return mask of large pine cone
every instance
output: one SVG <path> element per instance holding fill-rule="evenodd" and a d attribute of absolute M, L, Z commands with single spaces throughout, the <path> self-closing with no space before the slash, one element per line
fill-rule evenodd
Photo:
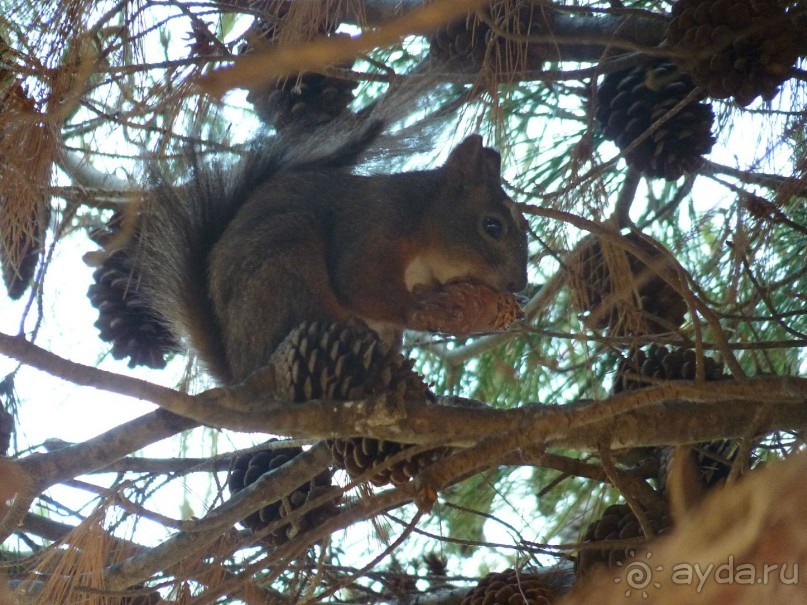
<path fill-rule="evenodd" d="M 670 62 L 658 60 L 632 69 L 608 74 L 598 88 L 598 103 L 596 118 L 601 123 L 606 138 L 614 141 L 621 150 L 625 149 L 692 92 L 695 88 L 689 75 L 681 72 Z M 625 154 L 626 162 L 647 176 L 675 180 L 684 174 L 693 172 L 702 164 L 703 155 L 709 153 L 715 141 L 711 133 L 714 116 L 710 104 L 695 100 L 662 124 L 633 149 Z"/>
<path fill-rule="evenodd" d="M 548 574 L 539 574 L 509 569 L 503 572 L 491 573 L 479 581 L 462 600 L 461 605 L 550 605 L 559 597 L 561 592 Z"/>
<path fill-rule="evenodd" d="M 584 323 L 591 328 L 608 327 L 612 334 L 617 335 L 669 332 L 683 323 L 687 307 L 681 295 L 655 271 L 629 252 L 616 245 L 594 239 L 568 262 L 573 294 L 577 308 L 590 312 Z M 659 270 L 668 263 L 663 252 L 637 234 L 631 233 L 624 237 L 640 248 L 650 258 L 661 265 L 654 269 Z"/>
<path fill-rule="evenodd" d="M 279 130 L 292 126 L 308 128 L 329 122 L 343 113 L 354 99 L 354 90 L 358 85 L 358 81 L 311 72 L 307 72 L 278 80 L 272 85 L 250 89 L 247 99 L 253 106 L 259 117 Z M 245 43 L 239 48 L 242 56 L 278 43 L 278 36 L 288 12 L 287 3 L 280 3 L 264 18 L 258 18 L 245 35 Z M 335 36 L 334 27 L 323 24 L 310 32 L 311 36 Z M 354 65 L 352 60 L 334 66 L 348 71 Z"/>
<path fill-rule="evenodd" d="M 302 402 L 314 399 L 349 400 L 360 399 L 371 395 L 385 393 L 408 399 L 429 399 L 429 391 L 422 379 L 412 368 L 413 363 L 384 342 L 371 330 L 358 322 L 349 324 L 306 321 L 295 328 L 277 348 L 272 360 L 279 377 L 277 396 L 290 401 Z"/>
<path fill-rule="evenodd" d="M 98 265 L 93 274 L 94 283 L 88 288 L 88 296 L 92 305 L 98 309 L 99 316 L 95 324 L 101 339 L 112 344 L 111 354 L 116 359 L 129 358 L 128 367 L 143 366 L 159 369 L 165 367 L 168 355 L 180 350 L 180 344 L 150 308 L 142 304 L 137 297 L 137 280 L 129 250 L 125 249 L 108 251 L 92 257 Z M 100 245 L 114 247 L 116 238 L 120 235 L 123 222 L 123 213 L 117 213 L 110 221 L 106 228 L 93 230 L 89 236 Z"/>
<path fill-rule="evenodd" d="M 432 396 L 423 380 L 412 368 L 413 362 L 382 342 L 377 335 L 359 323 L 348 325 L 336 323 L 305 322 L 290 333 L 274 354 L 273 361 L 279 377 L 277 396 L 290 401 L 302 402 L 314 399 L 353 400 L 383 393 L 400 400 L 430 400 Z M 389 457 L 411 446 L 368 438 L 333 439 L 329 442 L 336 464 L 346 470 L 353 479 L 376 466 L 383 465 Z M 370 480 L 375 484 L 400 483 L 409 479 L 419 470 L 445 453 L 446 448 L 436 448 L 403 460 L 381 471 Z"/>
<path fill-rule="evenodd" d="M 430 38 L 430 53 L 433 58 L 439 61 L 459 62 L 477 68 L 487 61 L 491 63 L 500 70 L 529 68 L 536 69 L 535 65 L 525 66 L 526 44 L 524 39 L 530 36 L 548 31 L 550 27 L 549 9 L 538 2 L 531 2 L 506 0 L 491 2 L 482 18 L 476 13 L 471 13 L 453 20 L 436 30 Z M 490 27 L 489 23 L 495 23 L 496 31 Z M 506 35 L 499 34 L 504 31 Z"/>
<path fill-rule="evenodd" d="M 684 56 L 676 59 L 684 69 L 690 71 L 695 84 L 706 89 L 713 98 L 733 97 L 738 105 L 745 106 L 758 96 L 770 101 L 777 93 L 779 85 L 789 77 L 798 57 L 799 34 L 793 12 L 786 9 L 791 2 L 783 0 L 677 0 L 672 7 L 672 19 L 667 32 L 668 43 L 677 50 L 685 52 Z"/>
<path fill-rule="evenodd" d="M 608 506 L 599 519 L 590 524 L 586 531 L 583 543 L 588 544 L 604 541 L 639 539 L 645 539 L 645 534 L 638 520 L 627 504 L 616 504 Z M 585 575 L 596 565 L 603 564 L 613 567 L 631 557 L 637 546 L 625 548 L 612 546 L 603 548 L 586 548 L 581 550 L 576 563 L 577 572 L 579 576 Z M 660 511 L 654 514 L 648 513 L 648 520 L 654 535 L 664 534 L 672 525 L 672 519 L 666 511 Z"/>
<path fill-rule="evenodd" d="M 255 533 L 271 523 L 285 517 L 308 502 L 322 495 L 333 487 L 330 470 L 325 470 L 313 479 L 303 484 L 285 497 L 254 512 L 240 522 Z M 278 468 L 304 451 L 298 447 L 287 448 L 269 449 L 242 455 L 236 459 L 228 481 L 229 492 L 233 495 L 255 482 L 263 475 Z M 338 512 L 336 500 L 330 500 L 322 505 L 294 518 L 290 522 L 265 535 L 262 540 L 272 546 L 280 546 L 300 533 L 316 527 Z"/>

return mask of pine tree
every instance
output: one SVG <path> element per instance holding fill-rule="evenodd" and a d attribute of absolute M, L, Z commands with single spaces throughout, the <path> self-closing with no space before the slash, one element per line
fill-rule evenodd
<path fill-rule="evenodd" d="M 397 1 L 273 0 L 118 2 L 3 0 L 0 24 L 0 265 L 8 298 L 2 302 L 0 417 L 0 528 L 4 565 L 0 603 L 384 603 L 431 599 L 454 603 L 615 603 L 626 596 L 628 557 L 649 546 L 653 563 L 692 562 L 705 536 L 717 553 L 750 563 L 807 563 L 803 541 L 802 431 L 807 416 L 807 263 L 807 7 L 799 0 L 588 0 Z M 155 175 L 181 183 L 196 162 L 235 162 L 254 139 L 311 130 L 366 112 L 392 90 L 407 88 L 417 101 L 398 125 L 386 170 L 438 163 L 440 150 L 476 131 L 502 153 L 506 189 L 530 222 L 530 285 L 523 294 L 524 321 L 506 331 L 461 338 L 421 333 L 406 334 L 404 359 L 360 341 L 324 360 L 309 358 L 305 338 L 339 341 L 330 329 L 290 335 L 287 375 L 332 371 L 344 381 L 329 396 L 369 405 L 325 406 L 303 401 L 325 395 L 302 382 L 288 385 L 285 405 L 256 406 L 251 384 L 218 391 L 155 318 L 132 301 L 131 267 L 111 250 L 137 230 L 137 198 Z M 784 581 L 743 587 L 750 602 L 799 602 L 806 596 Z M 121 416 L 79 437 L 70 432 L 113 405 Z M 667 585 L 634 587 L 683 603 L 690 597 L 666 577 Z M 707 584 L 703 602 L 722 603 L 724 585 Z M 352 357 L 364 359 L 359 378 L 339 375 Z"/>

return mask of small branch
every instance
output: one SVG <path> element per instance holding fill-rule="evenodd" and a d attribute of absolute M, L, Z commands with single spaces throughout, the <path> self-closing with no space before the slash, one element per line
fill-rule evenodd
<path fill-rule="evenodd" d="M 250 55 L 236 58 L 231 65 L 212 72 L 199 78 L 196 83 L 204 92 L 219 97 L 234 87 L 255 87 L 269 82 L 276 78 L 303 71 L 309 71 L 369 52 L 376 48 L 398 43 L 405 36 L 417 33 L 426 33 L 462 14 L 475 9 L 481 4 L 481 0 L 438 0 L 423 5 L 376 28 L 368 30 L 353 38 L 322 38 L 312 41 L 286 44 Z"/>
<path fill-rule="evenodd" d="M 94 472 L 121 472 L 142 473 L 155 475 L 164 474 L 210 473 L 214 472 L 225 471 L 230 467 L 233 454 L 228 453 L 214 458 L 158 458 L 124 457 Z"/>
<path fill-rule="evenodd" d="M 91 387 L 151 402 L 160 405 L 164 403 L 173 410 L 187 409 L 195 403 L 193 396 L 142 380 L 102 370 L 67 360 L 28 341 L 23 336 L 13 336 L 0 333 L 0 353 L 13 358 L 25 364 L 77 385 Z"/>
<path fill-rule="evenodd" d="M 16 530 L 17 525 L 27 512 L 34 498 L 47 488 L 60 482 L 102 468 L 125 455 L 196 425 L 193 421 L 162 410 L 157 410 L 128 422 L 82 443 L 62 448 L 52 452 L 32 455 L 15 462 L 29 480 L 25 490 L 17 494 L 13 504 L 0 524 L 0 542 Z"/>
<path fill-rule="evenodd" d="M 35 477 L 37 486 L 42 489 L 76 476 L 103 469 L 111 463 L 134 451 L 198 425 L 195 421 L 175 415 L 164 410 L 156 410 L 118 426 L 87 441 L 50 452 L 32 455 L 20 460 L 19 464 L 30 476 Z"/>
<path fill-rule="evenodd" d="M 65 171 L 72 180 L 84 188 L 125 194 L 133 192 L 131 184 L 120 180 L 110 174 L 101 171 L 92 166 L 84 155 L 77 152 L 63 149 L 56 159 L 60 168 Z"/>
<path fill-rule="evenodd" d="M 776 190 L 789 184 L 794 184 L 799 183 L 797 179 L 786 177 L 776 174 L 772 174 L 757 172 L 735 168 L 718 163 L 705 158 L 701 171 L 706 174 L 716 175 L 717 174 L 724 174 L 732 177 L 745 184 L 753 184 Z M 803 184 L 796 192 L 803 194 L 806 192 Z"/>
<path fill-rule="evenodd" d="M 713 403 L 736 401 L 757 405 L 765 403 L 785 406 L 807 400 L 807 379 L 796 377 L 762 377 L 740 381 L 709 383 L 676 381 L 635 392 L 620 394 L 604 401 L 563 407 L 546 405 L 504 410 L 489 409 L 471 400 L 446 399 L 450 405 L 432 405 L 420 400 L 393 405 L 383 396 L 357 401 L 316 401 L 292 405 L 266 396 L 267 377 L 273 373 L 271 365 L 240 385 L 212 389 L 193 396 L 138 380 L 67 361 L 20 338 L 0 335 L 0 352 L 65 379 L 123 394 L 140 396 L 161 406 L 166 410 L 207 425 L 239 431 L 276 433 L 304 439 L 363 436 L 416 444 L 447 444 L 461 447 L 479 443 L 479 439 L 493 433 L 528 431 L 529 445 L 548 440 L 568 438 L 571 430 L 616 417 L 640 408 L 662 403 L 667 407 L 674 401 Z M 155 418 L 146 417 L 131 422 L 154 423 L 153 431 L 178 431 L 193 425 L 188 421 L 182 421 L 154 411 Z M 640 446 L 660 434 L 670 435 L 664 428 L 651 423 L 652 429 L 621 443 L 611 441 L 613 448 Z M 111 446 L 110 453 L 119 459 L 130 445 Z M 121 445 L 131 439 L 132 444 L 143 437 L 129 438 L 116 428 L 109 434 L 120 435 Z M 595 450 L 601 442 L 588 443 L 583 449 Z M 169 419 L 178 425 L 158 428 Z M 102 435 L 97 445 L 72 447 L 102 447 L 104 439 Z M 501 450 L 500 456 L 516 448 Z M 67 448 L 74 453 L 82 450 Z M 61 450 L 43 456 L 59 454 Z"/>
<path fill-rule="evenodd" d="M 145 553 L 133 557 L 107 569 L 105 575 L 105 586 L 114 590 L 146 580 L 159 570 L 169 568 L 190 553 L 201 551 L 222 535 L 220 529 L 207 529 L 201 532 L 187 531 L 181 532 Z M 257 569 L 262 569 L 296 555 L 323 538 L 352 525 L 358 519 L 370 518 L 377 514 L 412 500 L 413 496 L 413 485 L 411 482 L 400 487 L 363 499 L 350 508 L 313 529 L 298 536 L 291 542 L 270 552 L 268 556 L 255 564 Z M 248 565 L 239 577 L 249 575 L 252 569 Z M 227 582 L 216 589 L 227 590 Z"/>
<path fill-rule="evenodd" d="M 769 432 L 773 415 L 780 421 L 787 415 L 792 427 L 804 427 L 807 417 L 804 404 L 807 400 L 807 380 L 793 377 L 773 379 L 784 392 L 800 391 L 801 395 L 787 405 L 777 397 L 769 399 L 763 393 L 765 379 L 706 384 L 681 381 L 617 395 L 605 401 L 571 406 L 555 407 L 543 417 L 523 420 L 518 426 L 507 431 L 494 431 L 490 425 L 476 445 L 437 462 L 421 473 L 415 480 L 419 496 L 418 505 L 427 509 L 431 507 L 430 499 L 455 478 L 501 462 L 508 452 L 528 447 L 538 447 L 542 444 L 584 450 L 600 447 L 613 449 L 675 443 L 685 432 L 684 442 L 703 441 L 732 436 L 743 436 L 751 426 L 759 433 Z M 706 402 L 704 395 L 709 391 L 715 394 L 724 385 L 741 399 L 731 402 L 728 415 L 725 406 L 696 406 L 693 402 Z M 645 443 L 645 434 L 653 432 L 655 438 L 671 426 L 676 426 L 680 432 L 675 436 L 667 433 L 661 443 Z M 765 419 L 765 426 L 752 426 L 759 423 L 759 406 L 763 400 L 780 404 L 771 407 Z M 662 389 L 666 391 L 663 406 L 653 406 L 648 399 L 655 400 Z M 687 401 L 680 406 L 693 406 L 682 415 L 678 399 Z M 673 409 L 677 411 L 675 424 L 667 415 Z M 680 387 L 679 396 L 671 396 L 667 389 L 676 390 Z M 637 427 L 654 427 L 648 433 Z M 713 436 L 701 437 L 702 432 L 712 432 Z M 619 443 L 624 437 L 632 443 Z M 755 401 L 746 399 L 753 392 Z"/>
<path fill-rule="evenodd" d="M 618 228 L 623 228 L 629 225 L 631 222 L 629 215 L 631 206 L 635 198 L 638 185 L 641 179 L 641 173 L 633 167 L 629 167 L 626 174 L 625 179 L 615 205 L 614 216 L 616 220 L 616 224 Z"/>

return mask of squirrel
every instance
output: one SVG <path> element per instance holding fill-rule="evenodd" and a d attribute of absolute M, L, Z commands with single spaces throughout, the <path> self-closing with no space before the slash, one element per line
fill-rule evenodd
<path fill-rule="evenodd" d="M 322 151 L 312 139 L 309 148 L 278 143 L 254 146 L 236 168 L 196 165 L 188 182 L 179 186 L 163 183 L 148 191 L 138 209 L 134 234 L 122 248 L 133 268 L 132 289 L 138 305 L 148 308 L 178 338 L 187 339 L 214 378 L 224 384 L 236 384 L 266 364 L 283 338 L 302 321 L 361 321 L 387 342 L 399 341 L 404 328 L 424 329 L 411 313 L 423 291 L 463 279 L 498 292 L 517 292 L 527 286 L 527 222 L 501 187 L 500 154 L 483 145 L 481 136 L 471 135 L 455 147 L 440 168 L 399 173 L 359 175 L 350 171 L 357 157 L 380 135 L 381 124 L 369 124 Z"/>

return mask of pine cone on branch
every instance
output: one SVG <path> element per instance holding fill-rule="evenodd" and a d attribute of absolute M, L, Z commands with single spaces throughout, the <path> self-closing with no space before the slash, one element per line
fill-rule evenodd
<path fill-rule="evenodd" d="M 538 574 L 513 569 L 509 569 L 503 572 L 490 573 L 479 581 L 462 600 L 461 605 L 551 605 L 560 597 L 562 590 L 553 579 L 550 574 Z"/>
<path fill-rule="evenodd" d="M 271 360 L 279 377 L 278 397 L 291 401 L 302 402 L 314 399 L 353 400 L 381 393 L 391 394 L 407 399 L 429 399 L 429 391 L 422 379 L 412 368 L 413 363 L 379 339 L 377 335 L 359 322 L 349 324 L 306 321 L 295 328 L 278 347 Z"/>
<path fill-rule="evenodd" d="M 538 2 L 522 0 L 498 0 L 490 3 L 484 11 L 479 13 L 470 13 L 452 20 L 435 31 L 430 38 L 430 54 L 433 59 L 479 70 L 486 63 L 491 64 L 498 71 L 517 71 L 525 69 L 538 70 L 540 66 L 527 63 L 527 39 L 532 35 L 546 33 L 551 30 L 552 19 L 549 5 Z"/>
<path fill-rule="evenodd" d="M 648 177 L 675 180 L 698 169 L 705 154 L 709 153 L 715 141 L 711 133 L 714 116 L 710 105 L 695 99 L 673 115 L 671 111 L 696 89 L 689 74 L 679 72 L 673 64 L 661 59 L 631 69 L 607 74 L 597 91 L 598 103 L 596 117 L 602 126 L 606 138 L 614 141 L 621 150 L 625 150 L 652 127 L 657 126 L 656 130 L 625 154 L 626 162 Z"/>
<path fill-rule="evenodd" d="M 332 489 L 332 478 L 330 470 L 325 470 L 314 478 L 300 486 L 285 497 L 254 512 L 241 521 L 243 525 L 254 532 L 258 532 L 270 524 L 291 515 L 295 510 Z M 242 455 L 236 459 L 228 480 L 228 486 L 231 496 L 236 494 L 256 481 L 265 474 L 278 468 L 302 453 L 303 449 L 295 446 L 286 448 L 268 449 Z M 263 536 L 262 540 L 271 546 L 279 547 L 300 533 L 316 527 L 338 512 L 336 500 L 329 501 L 301 515 L 293 516 L 288 523 Z"/>
<path fill-rule="evenodd" d="M 612 391 L 616 393 L 650 387 L 657 380 L 696 380 L 697 359 L 694 350 L 681 347 L 670 348 L 652 344 L 645 349 L 633 349 L 628 356 L 620 361 L 615 377 Z M 687 449 L 693 455 L 694 471 L 698 476 L 703 491 L 723 483 L 729 476 L 741 450 L 740 441 L 736 439 L 723 439 L 694 445 Z M 674 448 L 670 447 L 658 448 L 658 483 L 661 491 L 665 491 Z M 704 380 L 709 381 L 731 380 L 724 370 L 724 364 L 705 354 L 702 361 L 704 368 Z M 750 467 L 755 460 L 752 452 L 751 457 L 745 461 L 746 467 Z M 652 380 L 642 380 L 643 376 Z"/>
<path fill-rule="evenodd" d="M 687 305 L 679 293 L 661 274 L 674 274 L 673 259 L 664 257 L 668 254 L 657 242 L 652 243 L 647 236 L 630 233 L 624 237 L 638 247 L 653 261 L 650 267 L 630 252 L 612 243 L 595 238 L 566 261 L 570 274 L 570 282 L 575 306 L 589 313 L 584 322 L 590 328 L 608 328 L 613 335 L 660 333 L 672 331 L 683 323 Z"/>
<path fill-rule="evenodd" d="M 635 349 L 631 351 L 628 357 L 621 360 L 614 379 L 613 392 L 618 393 L 623 391 L 638 389 L 653 385 L 650 381 L 643 381 L 642 377 L 658 380 L 694 380 L 696 376 L 696 353 L 691 349 L 679 347 L 671 349 L 667 347 L 652 344 L 645 349 Z M 703 358 L 705 377 L 707 381 L 724 380 L 730 378 L 724 372 L 724 364 L 705 354 Z"/>
<path fill-rule="evenodd" d="M 124 213 L 116 213 L 105 227 L 92 230 L 89 235 L 98 244 L 109 249 L 84 257 L 91 263 L 98 265 L 93 274 L 93 283 L 88 290 L 88 298 L 99 314 L 95 324 L 101 339 L 112 344 L 111 355 L 116 359 L 129 359 L 128 367 L 144 366 L 159 369 L 166 367 L 168 355 L 181 349 L 180 344 L 151 309 L 140 302 L 137 296 L 137 276 L 128 250 L 118 250 L 124 226 Z M 136 238 L 138 234 L 134 233 L 129 235 Z"/>
<path fill-rule="evenodd" d="M 357 80 L 312 72 L 305 72 L 277 80 L 274 84 L 250 90 L 247 99 L 262 120 L 280 130 L 290 127 L 310 128 L 329 122 L 346 111 L 354 97 L 354 92 L 358 85 Z M 240 54 L 245 55 L 268 48 L 274 45 L 294 41 L 284 39 L 282 33 L 290 12 L 288 3 L 273 3 L 274 7 L 267 6 L 262 17 L 258 18 L 244 36 L 245 41 L 240 48 Z M 308 37 L 335 36 L 335 24 L 321 22 L 311 25 L 312 30 L 307 32 Z M 340 70 L 349 71 L 355 62 L 351 60 L 332 66 Z"/>
<path fill-rule="evenodd" d="M 676 0 L 672 8 L 672 19 L 667 31 L 667 42 L 679 52 L 675 59 L 682 68 L 689 71 L 695 84 L 706 89 L 711 97 L 721 99 L 732 97 L 739 106 L 746 106 L 759 96 L 769 102 L 778 92 L 779 86 L 790 76 L 798 58 L 799 33 L 794 10 L 787 9 L 791 3 L 785 0 Z"/>
<path fill-rule="evenodd" d="M 411 448 L 411 446 L 395 442 L 365 438 L 353 438 L 351 439 L 336 439 L 329 442 L 334 459 L 339 467 L 344 468 L 351 478 L 355 478 L 379 466 L 380 470 L 370 478 L 370 482 L 379 487 L 387 484 L 400 485 L 415 477 L 422 470 L 450 453 L 450 448 L 436 448 L 414 454 L 394 463 L 387 462 L 394 456 Z"/>
<path fill-rule="evenodd" d="M 383 393 L 395 400 L 432 400 L 432 395 L 420 376 L 412 368 L 413 362 L 382 342 L 375 333 L 358 323 L 348 325 L 336 323 L 304 322 L 289 334 L 274 354 L 272 360 L 280 386 L 276 394 L 280 398 L 298 402 L 324 398 L 332 400 L 353 400 Z M 332 439 L 329 444 L 337 466 L 345 469 L 353 479 L 377 466 L 386 466 L 370 479 L 376 485 L 405 482 L 423 468 L 445 453 L 447 448 L 438 448 L 419 453 L 386 467 L 388 458 L 412 446 L 404 444 L 367 438 Z"/>
<path fill-rule="evenodd" d="M 606 508 L 601 517 L 589 525 L 586 531 L 583 544 L 591 544 L 604 541 L 629 540 L 643 541 L 647 538 L 643 529 L 636 516 L 627 504 L 615 504 Z M 576 564 L 577 576 L 583 576 L 590 572 L 596 565 L 605 565 L 609 567 L 614 567 L 632 556 L 632 551 L 639 547 L 610 546 L 599 548 L 587 548 L 581 549 Z M 672 519 L 667 511 L 645 511 L 653 535 L 664 534 L 672 525 Z"/>

